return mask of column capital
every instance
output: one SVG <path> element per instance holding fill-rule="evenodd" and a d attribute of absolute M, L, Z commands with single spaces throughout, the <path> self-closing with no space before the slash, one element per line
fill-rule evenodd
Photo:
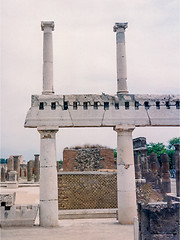
<path fill-rule="evenodd" d="M 117 125 L 115 126 L 114 126 L 113 130 L 117 132 L 131 132 L 135 129 L 135 125 Z"/>
<path fill-rule="evenodd" d="M 51 30 L 54 31 L 54 21 L 41 21 L 41 29 L 43 32 L 46 27 L 53 29 Z"/>
<path fill-rule="evenodd" d="M 59 128 L 57 127 L 38 127 L 37 129 L 41 136 L 41 139 L 51 139 L 55 138 L 55 134 L 58 132 Z"/>
<path fill-rule="evenodd" d="M 115 23 L 114 28 L 113 26 L 113 31 L 115 32 L 122 31 L 120 30 L 126 31 L 124 30 L 128 27 L 128 23 L 127 22 L 125 23 Z"/>

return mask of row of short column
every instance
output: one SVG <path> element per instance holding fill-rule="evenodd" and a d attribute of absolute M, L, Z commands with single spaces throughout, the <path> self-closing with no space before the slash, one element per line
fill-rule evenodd
<path fill-rule="evenodd" d="M 17 179 L 18 181 L 20 177 L 24 178 L 27 177 L 27 181 L 32 181 L 33 179 L 33 173 L 34 175 L 34 182 L 39 182 L 40 176 L 40 167 L 39 154 L 35 154 L 35 160 L 30 160 L 27 164 L 20 164 L 20 161 L 19 156 L 10 156 L 7 162 L 7 166 L 6 170 L 5 167 L 1 167 L 1 182 L 6 182 L 4 181 L 9 180 L 9 173 L 12 172 L 12 171 L 17 173 Z"/>
<path fill-rule="evenodd" d="M 161 154 L 161 157 L 160 155 L 162 165 L 161 168 L 156 153 L 151 153 L 149 157 L 143 154 L 142 156 L 141 156 L 135 152 L 134 156 L 135 168 L 135 177 L 136 179 L 145 178 L 145 179 L 149 178 L 150 175 L 152 180 L 152 178 L 153 178 L 156 184 L 160 184 L 163 192 L 166 193 L 170 193 L 171 191 L 170 171 L 169 164 L 169 158 L 167 154 Z M 180 197 L 180 144 L 175 144 L 175 153 L 173 157 L 173 166 L 175 167 L 176 175 L 176 192 L 178 197 Z"/>
<path fill-rule="evenodd" d="M 33 179 L 33 173 L 34 175 L 34 182 L 39 182 L 40 178 L 40 167 L 39 154 L 35 154 L 34 157 L 35 155 L 35 160 L 30 160 L 27 164 L 27 181 L 32 181 Z"/>

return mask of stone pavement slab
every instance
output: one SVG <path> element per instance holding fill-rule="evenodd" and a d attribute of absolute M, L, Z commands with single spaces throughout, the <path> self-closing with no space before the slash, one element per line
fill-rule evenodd
<path fill-rule="evenodd" d="M 34 239 L 39 240 L 113 240 L 133 240 L 133 225 L 122 225 L 118 224 L 114 218 L 112 219 L 81 219 L 63 220 L 59 220 L 59 227 L 53 228 L 45 228 L 37 226 L 30 228 L 11 228 L 1 229 L 1 240 L 30 240 Z"/>

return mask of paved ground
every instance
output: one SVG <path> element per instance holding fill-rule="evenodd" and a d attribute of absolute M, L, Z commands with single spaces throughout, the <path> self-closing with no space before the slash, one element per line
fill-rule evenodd
<path fill-rule="evenodd" d="M 118 224 L 115 219 L 86 219 L 84 220 L 80 219 L 75 220 L 59 220 L 59 227 L 55 228 L 44 228 L 40 227 L 26 228 L 17 228 L 1 229 L 1 240 L 33 240 L 31 239 L 38 240 L 112 240 L 110 239 L 117 240 L 133 240 L 133 226 L 123 225 Z"/>

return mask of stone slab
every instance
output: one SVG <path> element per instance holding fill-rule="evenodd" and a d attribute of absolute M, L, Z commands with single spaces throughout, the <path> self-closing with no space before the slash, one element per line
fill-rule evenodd
<path fill-rule="evenodd" d="M 116 218 L 117 216 L 117 209 L 85 209 L 81 210 L 59 210 L 58 215 L 59 220 L 64 219 L 87 219 L 104 218 Z"/>
<path fill-rule="evenodd" d="M 15 227 L 19 226 L 24 227 L 32 227 L 34 224 L 38 209 L 38 205 L 12 205 L 8 210 L 3 206 L 0 207 L 0 209 L 1 215 L 0 213 L 1 220 L 0 218 L 1 227 L 10 227 L 14 226 Z"/>

